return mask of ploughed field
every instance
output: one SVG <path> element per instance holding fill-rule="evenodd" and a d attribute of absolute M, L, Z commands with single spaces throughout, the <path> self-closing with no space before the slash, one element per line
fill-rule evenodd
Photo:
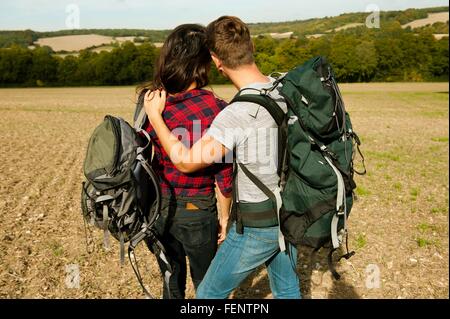
<path fill-rule="evenodd" d="M 448 214 L 449 134 L 448 83 L 376 83 L 341 85 L 347 108 L 351 115 L 354 127 L 362 139 L 368 175 L 356 178 L 358 199 L 349 218 L 349 245 L 357 254 L 349 260 L 342 260 L 338 267 L 343 277 L 340 281 L 333 281 L 327 267 L 324 251 L 311 264 L 308 249 L 300 249 L 298 268 L 301 275 L 301 289 L 305 298 L 448 298 Z M 106 114 L 121 116 L 130 121 L 134 110 L 134 87 L 88 88 L 0 89 L 0 210 L 2 216 L 0 226 L 0 298 L 143 298 L 128 259 L 122 268 L 119 261 L 119 244 L 114 241 L 111 251 L 103 251 L 101 231 L 95 230 L 88 237 L 91 252 L 87 253 L 85 231 L 80 211 L 80 199 L 83 161 L 89 136 Z M 266 270 L 262 267 L 236 290 L 232 298 L 271 298 Z M 152 292 L 157 294 L 162 285 L 155 262 L 142 243 L 137 252 L 144 279 Z M 213 88 L 218 96 L 229 100 L 236 90 L 229 86 L 218 86 Z M 187 280 L 187 297 L 194 297 L 192 282 Z"/>

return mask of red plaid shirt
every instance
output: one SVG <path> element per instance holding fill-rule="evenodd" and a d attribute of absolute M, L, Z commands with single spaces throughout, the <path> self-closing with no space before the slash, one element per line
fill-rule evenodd
<path fill-rule="evenodd" d="M 227 197 L 231 196 L 232 186 L 232 164 L 218 163 L 194 173 L 185 174 L 177 170 L 162 146 L 152 126 L 147 122 L 144 127 L 151 137 L 154 144 L 155 150 L 154 158 L 152 166 L 161 178 L 161 187 L 164 195 L 192 196 L 199 195 L 208 195 L 214 192 L 215 184 L 216 179 L 221 192 Z M 187 92 L 178 94 L 175 96 L 168 96 L 165 109 L 162 115 L 166 124 L 171 132 L 176 128 L 175 134 L 180 133 L 184 135 L 182 140 L 187 147 L 191 147 L 204 133 L 210 126 L 214 119 L 227 104 L 223 101 L 216 98 L 211 91 L 200 89 L 195 89 Z"/>

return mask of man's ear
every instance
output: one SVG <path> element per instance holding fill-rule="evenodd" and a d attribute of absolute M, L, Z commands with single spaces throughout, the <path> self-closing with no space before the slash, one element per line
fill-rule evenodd
<path fill-rule="evenodd" d="M 212 52 L 211 57 L 213 61 L 216 66 L 216 67 L 219 71 L 222 67 L 222 64 L 219 58 L 213 53 Z"/>
<path fill-rule="evenodd" d="M 224 67 L 221 60 L 213 53 L 211 53 L 211 57 L 216 67 L 220 74 L 221 74 L 225 77 L 228 78 L 228 75 L 224 68 Z"/>

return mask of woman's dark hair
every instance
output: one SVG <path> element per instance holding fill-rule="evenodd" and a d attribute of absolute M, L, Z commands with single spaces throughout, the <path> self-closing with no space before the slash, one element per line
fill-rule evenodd
<path fill-rule="evenodd" d="M 195 24 L 184 24 L 179 26 L 170 33 L 163 45 L 156 63 L 153 81 L 138 87 L 138 94 L 144 91 L 162 88 L 169 94 L 179 93 L 187 90 L 192 83 L 196 82 L 198 89 L 208 85 L 208 74 L 211 63 L 211 57 L 206 42 L 206 31 L 205 27 Z"/>

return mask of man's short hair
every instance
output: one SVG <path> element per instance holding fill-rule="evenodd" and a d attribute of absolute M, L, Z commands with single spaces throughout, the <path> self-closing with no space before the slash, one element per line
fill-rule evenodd
<path fill-rule="evenodd" d="M 218 57 L 222 62 L 224 66 L 231 69 L 235 69 L 241 66 L 254 63 L 254 46 L 247 25 L 238 18 L 231 16 L 223 16 L 210 23 L 207 27 L 207 41 L 210 51 Z"/>

